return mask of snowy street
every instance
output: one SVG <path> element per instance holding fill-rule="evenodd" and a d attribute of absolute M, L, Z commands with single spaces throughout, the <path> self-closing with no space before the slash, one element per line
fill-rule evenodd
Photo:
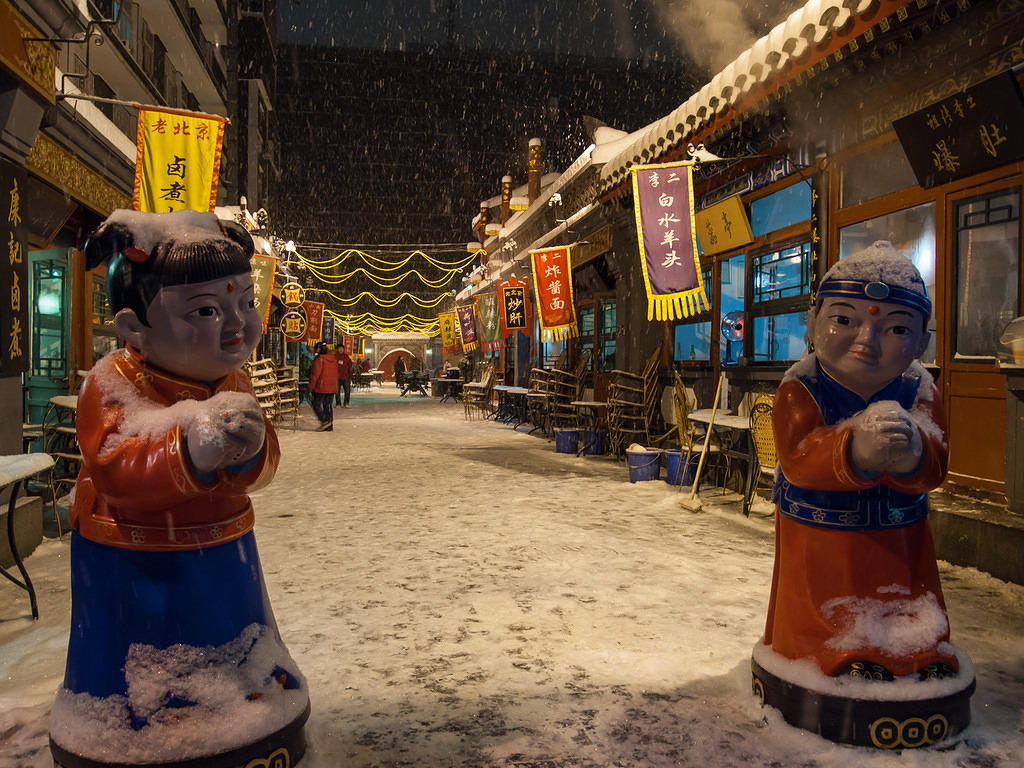
<path fill-rule="evenodd" d="M 382 766 L 673 766 L 1024 766 L 1024 589 L 971 569 L 940 564 L 954 642 L 971 656 L 978 672 L 972 726 L 948 745 L 900 754 L 839 746 L 787 726 L 773 710 L 760 710 L 750 692 L 750 654 L 764 627 L 773 559 L 772 510 L 759 503 L 748 521 L 741 516 L 738 497 L 705 488 L 699 514 L 680 508 L 681 493 L 663 481 L 630 484 L 625 463 L 606 458 L 556 454 L 553 443 L 490 421 L 464 421 L 462 406 L 417 396 L 400 398 L 392 385 L 353 395 L 352 408 L 336 408 L 334 432 L 318 433 L 307 405 L 296 428 L 279 427 L 283 456 L 275 482 L 255 496 L 256 534 L 268 589 L 282 636 L 309 684 L 312 703 L 303 768 Z M 31 621 L 27 596 L 5 581 L 0 590 L 0 767 L 50 766 L 47 736 L 50 707 L 63 674 L 70 609 L 68 540 L 46 539 L 25 563 L 39 593 L 40 621 Z"/>

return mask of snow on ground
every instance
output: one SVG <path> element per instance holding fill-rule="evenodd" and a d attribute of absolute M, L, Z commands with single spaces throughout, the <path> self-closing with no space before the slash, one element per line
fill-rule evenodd
<path fill-rule="evenodd" d="M 941 565 L 954 642 L 970 654 L 979 672 L 971 727 L 949 745 L 898 754 L 835 745 L 786 725 L 775 712 L 758 708 L 750 693 L 749 656 L 762 631 L 772 565 L 771 507 L 759 504 L 748 521 L 739 514 L 735 496 L 702 493 L 704 512 L 682 510 L 677 489 L 661 481 L 630 484 L 625 465 L 606 458 L 555 454 L 552 443 L 493 422 L 465 421 L 461 406 L 416 396 L 398 399 L 392 386 L 353 396 L 353 407 L 337 410 L 334 432 L 318 433 L 307 409 L 296 427 L 279 429 L 284 457 L 273 485 L 254 495 L 257 537 L 268 588 L 284 640 L 309 681 L 312 703 L 304 768 L 379 766 L 819 766 L 1016 766 L 1024 764 L 1024 589 L 971 569 Z M 52 699 L 62 677 L 69 616 L 67 542 L 48 538 L 26 562 L 40 595 L 41 619 L 32 623 L 24 593 L 0 584 L 0 767 L 48 767 L 47 730 Z"/>

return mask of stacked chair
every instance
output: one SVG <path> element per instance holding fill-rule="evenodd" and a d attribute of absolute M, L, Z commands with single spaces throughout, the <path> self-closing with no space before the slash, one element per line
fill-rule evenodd
<path fill-rule="evenodd" d="M 623 458 L 630 443 L 638 443 L 648 446 L 651 441 L 651 428 L 655 420 L 660 404 L 660 389 L 658 377 L 658 363 L 661 351 L 658 347 L 646 363 L 642 372 L 638 374 L 620 370 L 613 370 L 608 399 L 608 423 L 611 449 L 615 456 Z"/>
<path fill-rule="evenodd" d="M 590 350 L 585 350 L 574 369 L 570 371 L 556 368 L 550 372 L 550 389 L 551 393 L 550 420 L 553 429 L 577 427 L 577 413 L 573 401 L 581 400 L 586 377 L 586 373 L 590 363 Z"/>
<path fill-rule="evenodd" d="M 494 409 L 493 402 L 493 390 L 495 383 L 495 371 L 492 363 L 484 363 L 481 368 L 481 374 L 479 382 L 470 382 L 464 385 L 463 391 L 464 417 L 469 420 L 475 418 L 485 418 L 492 414 Z"/>
<path fill-rule="evenodd" d="M 532 426 L 530 433 L 539 429 L 546 438 L 552 435 L 550 414 L 551 410 L 551 372 L 542 368 L 532 368 L 530 375 L 530 382 L 527 397 L 527 404 L 528 418 Z"/>

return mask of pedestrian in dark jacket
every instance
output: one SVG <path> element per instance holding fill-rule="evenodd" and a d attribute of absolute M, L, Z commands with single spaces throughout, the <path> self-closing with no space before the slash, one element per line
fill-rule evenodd
<path fill-rule="evenodd" d="M 321 342 L 316 345 L 317 355 L 313 362 L 310 374 L 309 387 L 313 409 L 320 423 L 316 431 L 333 431 L 333 402 L 338 390 L 338 365 L 336 357 L 329 349 L 326 343 Z"/>
<path fill-rule="evenodd" d="M 343 345 L 339 345 L 336 349 L 335 354 L 337 360 L 338 376 L 338 385 L 337 396 L 334 404 L 349 407 L 351 389 L 351 382 L 353 371 L 353 362 L 350 356 L 346 352 Z M 344 392 L 344 398 L 342 403 L 342 389 Z"/>
<path fill-rule="evenodd" d="M 403 385 L 403 375 L 405 371 L 405 364 L 401 355 L 398 355 L 394 363 L 394 376 L 397 387 L 401 388 Z"/>

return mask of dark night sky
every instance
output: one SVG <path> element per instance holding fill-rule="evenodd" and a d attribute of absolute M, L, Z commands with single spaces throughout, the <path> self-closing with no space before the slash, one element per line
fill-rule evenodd
<path fill-rule="evenodd" d="M 279 6 L 279 39 L 283 43 L 394 50 L 452 47 L 468 50 L 664 61 L 693 60 L 705 68 L 709 78 L 793 10 L 802 6 L 804 0 L 486 0 L 282 0 Z"/>

